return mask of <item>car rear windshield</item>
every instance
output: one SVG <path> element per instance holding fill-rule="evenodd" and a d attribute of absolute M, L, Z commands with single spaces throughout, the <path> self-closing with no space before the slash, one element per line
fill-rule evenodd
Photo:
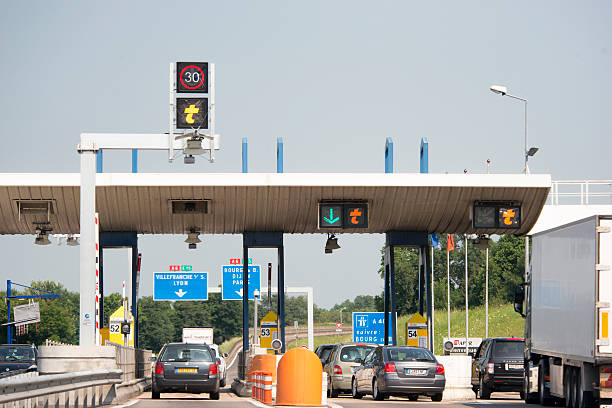
<path fill-rule="evenodd" d="M 184 345 L 171 345 L 166 347 L 160 356 L 159 361 L 166 362 L 212 362 L 213 360 L 212 356 L 208 348 Z"/>
<path fill-rule="evenodd" d="M 346 346 L 342 348 L 340 356 L 340 360 L 344 362 L 355 362 L 357 358 L 364 359 L 367 354 L 375 347 L 372 346 L 357 345 L 353 346 Z"/>
<path fill-rule="evenodd" d="M 34 351 L 31 347 L 25 346 L 2 346 L 0 349 L 0 361 L 19 362 L 35 362 L 35 356 Z"/>
<path fill-rule="evenodd" d="M 524 341 L 495 341 L 493 345 L 492 356 L 497 357 L 514 357 L 519 358 L 523 357 L 524 351 Z"/>
<path fill-rule="evenodd" d="M 386 350 L 388 361 L 435 361 L 435 359 L 431 352 L 425 349 L 419 348 L 401 347 L 395 347 Z"/>

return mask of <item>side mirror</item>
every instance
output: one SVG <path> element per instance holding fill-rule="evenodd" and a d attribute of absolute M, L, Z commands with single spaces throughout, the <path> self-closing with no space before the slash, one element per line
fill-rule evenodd
<path fill-rule="evenodd" d="M 229 354 L 228 353 L 224 353 L 223 356 L 224 358 L 228 358 L 229 356 Z"/>
<path fill-rule="evenodd" d="M 525 299 L 525 293 L 524 284 L 521 284 L 515 288 L 514 299 L 514 310 L 518 313 L 519 313 L 524 319 L 525 315 L 523 312 L 523 303 Z"/>

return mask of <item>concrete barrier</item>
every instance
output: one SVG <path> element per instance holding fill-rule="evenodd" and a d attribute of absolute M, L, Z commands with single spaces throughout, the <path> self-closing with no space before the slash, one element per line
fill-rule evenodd
<path fill-rule="evenodd" d="M 446 382 L 443 398 L 444 401 L 466 401 L 475 400 L 475 394 L 472 389 L 471 380 L 471 369 L 472 357 L 464 355 L 457 355 L 455 356 L 436 356 L 436 360 L 444 366 Z"/>
<path fill-rule="evenodd" d="M 38 369 L 39 373 L 44 374 L 55 374 L 84 371 L 113 370 L 117 368 L 116 355 L 115 348 L 110 346 L 39 346 Z"/>

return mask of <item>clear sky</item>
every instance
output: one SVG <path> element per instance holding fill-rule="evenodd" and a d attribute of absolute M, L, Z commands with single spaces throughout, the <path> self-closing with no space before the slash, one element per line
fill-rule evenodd
<path fill-rule="evenodd" d="M 0 2 L 0 172 L 79 172 L 79 157 L 76 150 L 81 132 L 159 133 L 168 131 L 168 64 L 173 61 L 208 61 L 216 63 L 217 129 L 223 145 L 214 164 L 198 158 L 195 165 L 169 164 L 163 151 L 140 154 L 140 172 L 234 172 L 241 172 L 241 138 L 249 137 L 249 172 L 275 172 L 276 137 L 285 139 L 285 172 L 384 172 L 384 138 L 392 136 L 395 146 L 395 172 L 413 173 L 419 171 L 418 152 L 421 137 L 429 139 L 430 173 L 486 172 L 486 159 L 491 159 L 493 173 L 518 173 L 523 169 L 524 103 L 489 92 L 490 84 L 506 85 L 510 93 L 529 99 L 529 145 L 541 148 L 529 163 L 532 173 L 551 173 L 554 180 L 581 179 L 612 179 L 612 98 L 612 4 L 608 1 L 333 1 L 179 1 L 34 2 Z M 286 284 L 314 287 L 315 303 L 327 307 L 360 294 L 379 294 L 383 284 L 378 275 L 383 235 L 340 236 L 341 249 L 331 255 L 323 255 L 324 235 L 286 236 Z M 183 236 L 146 236 L 139 239 L 143 260 L 141 295 L 152 295 L 152 272 L 168 270 L 169 264 L 192 264 L 195 270 L 208 271 L 211 286 L 221 282 L 221 266 L 241 253 L 241 236 L 205 236 L 197 251 L 187 251 Z M 78 291 L 78 249 L 64 246 L 33 246 L 33 237 L 1 236 L 0 251 L 3 266 L 0 277 L 24 283 L 40 279 L 60 280 L 67 288 Z M 106 251 L 106 293 L 120 291 L 127 266 L 126 250 Z M 104 154 L 105 172 L 130 172 L 130 152 Z M 253 251 L 255 263 L 277 262 L 274 251 Z"/>

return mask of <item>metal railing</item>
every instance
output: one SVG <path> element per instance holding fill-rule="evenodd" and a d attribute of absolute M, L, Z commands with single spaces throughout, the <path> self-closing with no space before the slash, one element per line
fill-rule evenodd
<path fill-rule="evenodd" d="M 612 204 L 612 180 L 565 180 L 561 181 L 553 181 L 551 187 L 548 198 L 547 204 L 556 205 L 565 205 L 569 204 L 578 205 L 601 205 Z"/>

